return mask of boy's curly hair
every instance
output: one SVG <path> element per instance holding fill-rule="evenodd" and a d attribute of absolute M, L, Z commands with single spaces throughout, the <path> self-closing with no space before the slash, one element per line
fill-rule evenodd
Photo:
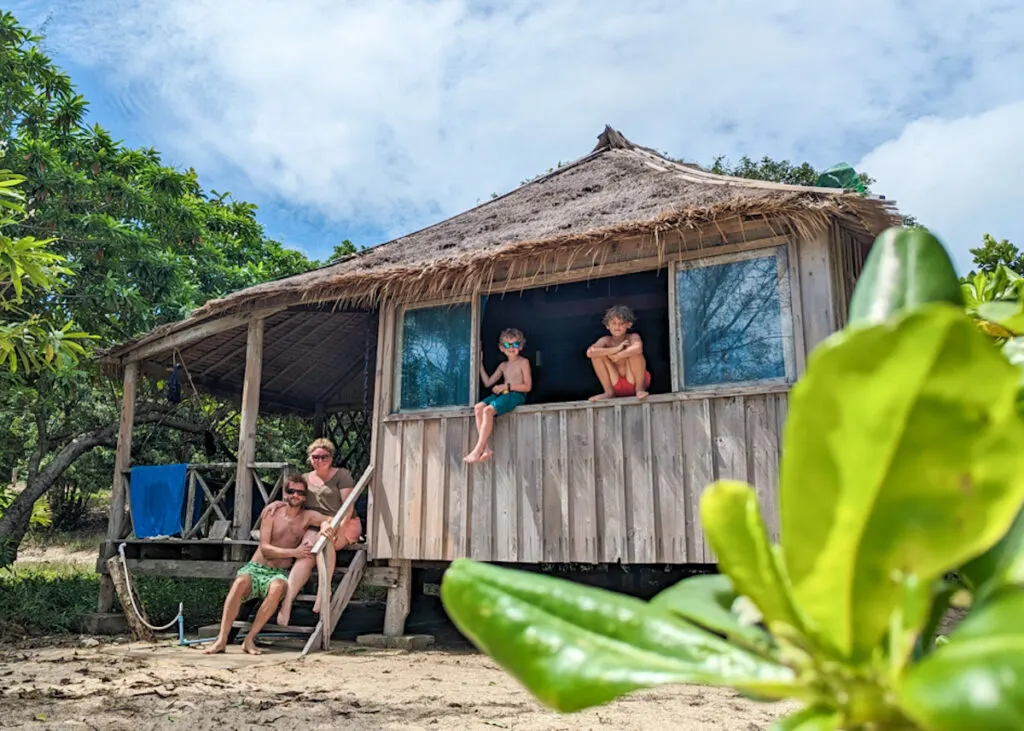
<path fill-rule="evenodd" d="M 507 328 L 502 330 L 498 338 L 499 346 L 502 342 L 511 341 L 517 341 L 521 343 L 521 348 L 525 343 L 526 341 L 524 333 L 520 330 L 516 328 Z"/>
<path fill-rule="evenodd" d="M 632 310 L 627 305 L 615 305 L 607 309 L 603 317 L 602 324 L 606 326 L 613 319 L 618 319 L 630 325 L 636 323 L 636 318 Z"/>

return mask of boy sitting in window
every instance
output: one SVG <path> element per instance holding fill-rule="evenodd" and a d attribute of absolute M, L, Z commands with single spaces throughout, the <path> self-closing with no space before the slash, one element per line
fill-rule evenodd
<path fill-rule="evenodd" d="M 501 363 L 493 374 L 489 375 L 480 363 L 480 376 L 485 387 L 492 388 L 493 393 L 475 406 L 475 416 L 479 437 L 477 443 L 471 452 L 464 457 L 464 461 L 468 463 L 483 461 L 493 455 L 488 443 L 497 416 L 508 413 L 525 402 L 525 395 L 532 389 L 532 378 L 529 360 L 519 356 L 525 344 L 525 336 L 519 329 L 510 328 L 502 331 L 499 338 L 499 348 L 508 359 Z M 504 383 L 493 385 L 503 376 Z"/>
<path fill-rule="evenodd" d="M 602 322 L 611 334 L 599 338 L 585 353 L 590 359 L 603 389 L 602 393 L 591 397 L 591 402 L 617 397 L 635 396 L 639 399 L 645 399 L 649 394 L 647 390 L 650 386 L 651 375 L 646 368 L 642 339 L 638 334 L 628 332 L 636 320 L 633 312 L 626 305 L 616 305 L 606 311 Z"/>

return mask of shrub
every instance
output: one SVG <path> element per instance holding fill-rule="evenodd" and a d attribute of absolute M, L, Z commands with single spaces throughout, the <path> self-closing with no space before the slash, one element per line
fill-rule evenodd
<path fill-rule="evenodd" d="M 713 483 L 701 495 L 701 520 L 722 574 L 688 578 L 645 602 L 552 578 L 459 559 L 442 579 L 442 599 L 456 626 L 549 706 L 571 712 L 608 701 L 636 689 L 668 683 L 728 685 L 757 700 L 797 699 L 804 708 L 777 723 L 775 729 L 1009 729 L 1022 727 L 1024 650 L 1024 423 L 1018 410 L 1021 378 L 1011 347 L 1024 333 L 1024 302 L 977 308 L 982 327 L 965 312 L 957 278 L 942 244 L 924 230 L 891 230 L 877 238 L 850 304 L 850 325 L 818 346 L 791 395 L 779 478 L 781 542 L 770 544 L 752 487 L 732 480 Z M 938 624 L 958 591 L 951 574 L 963 581 L 962 600 L 971 610 L 945 642 L 936 642 Z M 986 337 L 986 322 L 998 324 L 1000 343 Z"/>

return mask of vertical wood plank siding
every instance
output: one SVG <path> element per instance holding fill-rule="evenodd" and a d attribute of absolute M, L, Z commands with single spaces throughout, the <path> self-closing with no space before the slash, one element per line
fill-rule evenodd
<path fill-rule="evenodd" d="M 716 478 L 733 478 L 753 483 L 771 533 L 778 534 L 777 472 L 787 393 L 721 396 L 644 403 L 629 399 L 615 404 L 520 412 L 498 419 L 492 442 L 494 456 L 486 462 L 467 466 L 460 461 L 476 431 L 471 414 L 386 422 L 381 431 L 383 463 L 375 501 L 377 530 L 371 538 L 371 555 L 379 559 L 450 560 L 465 556 L 487 561 L 535 563 L 555 562 L 702 563 L 714 560 L 699 525 L 699 493 Z"/>

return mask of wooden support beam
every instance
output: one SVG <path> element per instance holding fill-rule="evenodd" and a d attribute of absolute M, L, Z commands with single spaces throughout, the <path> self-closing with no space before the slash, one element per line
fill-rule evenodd
<path fill-rule="evenodd" d="M 384 636 L 400 636 L 404 634 L 406 620 L 410 612 L 412 591 L 412 564 L 410 560 L 400 559 L 391 559 L 388 564 L 398 570 L 398 580 L 396 586 L 388 590 L 383 631 Z"/>
<path fill-rule="evenodd" d="M 261 320 L 272 314 L 286 309 L 286 307 L 273 307 L 250 314 L 225 316 L 208 319 L 189 327 L 179 330 L 164 337 L 139 344 L 122 355 L 126 363 L 145 359 L 193 344 L 216 334 L 240 327 L 257 319 Z"/>
<path fill-rule="evenodd" d="M 144 608 L 129 581 L 129 577 L 118 555 L 114 555 L 107 560 L 108 575 L 114 586 L 133 638 L 138 641 L 153 642 L 153 634 L 147 625 L 148 619 Z M 138 611 L 134 608 L 138 606 Z"/>
<path fill-rule="evenodd" d="M 325 651 L 330 649 L 330 639 L 336 626 L 359 584 L 366 566 L 366 551 L 359 551 L 355 555 L 336 591 L 326 603 L 321 596 L 321 618 L 301 653 L 303 657 L 314 647 L 318 645 Z"/>
<path fill-rule="evenodd" d="M 106 546 L 113 546 L 123 537 L 124 521 L 127 500 L 126 479 L 124 473 L 128 470 L 131 460 L 132 433 L 136 401 L 137 383 L 139 370 L 138 363 L 133 362 L 126 365 L 124 374 L 123 391 L 109 513 Z M 110 612 L 113 606 L 115 591 L 115 586 L 108 576 L 101 577 L 98 607 L 100 613 Z M 109 552 L 100 557 L 105 560 L 109 556 Z"/>
<path fill-rule="evenodd" d="M 246 355 L 246 361 L 241 408 L 241 417 L 235 481 L 235 493 L 232 536 L 236 539 L 243 540 L 248 539 L 252 524 L 252 476 L 248 465 L 254 461 L 255 453 L 256 430 L 259 408 L 262 367 L 264 322 L 264 318 L 257 318 L 250 321 L 248 329 Z"/>

